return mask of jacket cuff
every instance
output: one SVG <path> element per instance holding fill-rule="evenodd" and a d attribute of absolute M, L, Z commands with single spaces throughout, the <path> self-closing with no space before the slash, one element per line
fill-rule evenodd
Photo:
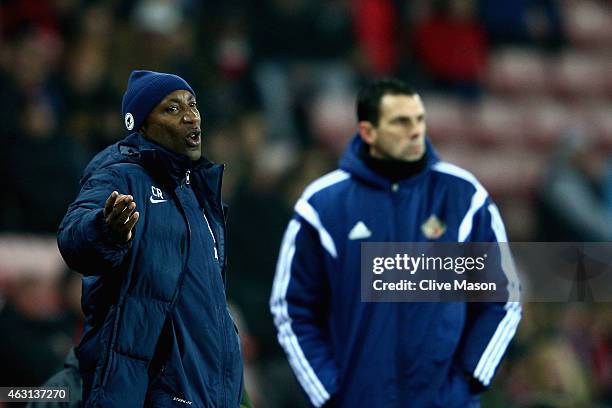
<path fill-rule="evenodd" d="M 466 370 L 465 372 L 464 370 L 464 376 L 468 384 L 469 388 L 470 394 L 475 395 L 479 394 L 487 390 L 488 387 L 485 385 L 479 380 L 472 375 L 472 373 Z"/>

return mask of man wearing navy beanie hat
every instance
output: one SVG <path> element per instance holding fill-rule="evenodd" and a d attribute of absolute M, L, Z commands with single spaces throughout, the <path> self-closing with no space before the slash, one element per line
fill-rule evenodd
<path fill-rule="evenodd" d="M 86 322 L 84 334 L 76 352 L 83 381 L 84 407 L 163 406 L 234 407 L 248 405 L 248 398 L 243 390 L 243 370 L 238 336 L 225 300 L 225 269 L 226 263 L 225 220 L 226 208 L 221 199 L 221 183 L 223 167 L 202 157 L 201 120 L 193 88 L 177 75 L 141 70 L 132 72 L 123 98 L 122 112 L 128 136 L 99 153 L 85 169 L 77 198 L 69 207 L 58 231 L 58 247 L 68 266 L 84 275 L 82 301 Z"/>
<path fill-rule="evenodd" d="M 195 97 L 195 92 L 185 80 L 178 76 L 171 74 L 160 73 L 151 71 L 137 70 L 132 72 L 128 81 L 127 89 L 123 97 L 122 106 L 122 112 L 125 119 L 125 125 L 128 131 L 138 130 L 152 109 L 167 95 L 177 90 L 187 90 Z"/>

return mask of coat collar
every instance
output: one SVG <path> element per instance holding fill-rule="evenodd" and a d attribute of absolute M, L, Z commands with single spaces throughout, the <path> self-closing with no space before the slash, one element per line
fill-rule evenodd
<path fill-rule="evenodd" d="M 214 176 L 221 177 L 222 169 L 223 166 L 217 165 L 203 157 L 196 161 L 190 160 L 187 156 L 176 153 L 145 137 L 140 132 L 135 132 L 128 136 L 119 143 L 119 153 L 128 160 L 139 162 L 151 175 L 161 183 L 173 188 L 185 181 L 188 170 L 191 175 L 201 174 L 212 172 Z M 203 178 L 210 179 L 210 176 Z M 217 168 L 221 168 L 220 172 Z"/>
<path fill-rule="evenodd" d="M 368 167 L 359 156 L 359 150 L 364 143 L 359 134 L 355 134 L 345 150 L 340 160 L 339 167 L 348 172 L 353 176 L 359 179 L 366 184 L 382 189 L 390 189 L 393 183 L 392 181 L 378 174 Z M 398 184 L 402 186 L 411 184 L 419 180 L 425 174 L 429 171 L 432 165 L 439 161 L 437 153 L 426 136 L 427 162 L 422 171 L 409 178 L 399 181 Z"/>

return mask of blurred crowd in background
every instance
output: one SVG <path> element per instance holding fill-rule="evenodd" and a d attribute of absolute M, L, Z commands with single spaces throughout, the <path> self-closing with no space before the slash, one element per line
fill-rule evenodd
<path fill-rule="evenodd" d="M 213 161 L 225 163 L 224 200 L 230 205 L 228 294 L 240 322 L 248 389 L 256 407 L 298 407 L 307 406 L 275 337 L 267 305 L 280 241 L 296 200 L 306 184 L 333 168 L 346 142 L 356 130 L 355 95 L 360 84 L 375 77 L 398 76 L 410 82 L 421 93 L 427 112 L 428 134 L 444 159 L 473 171 L 498 203 L 512 241 L 610 241 L 612 237 L 612 56 L 612 10 L 608 0 L 454 0 L 450 1 L 352 0 L 202 0 L 3 0 L 0 4 L 0 255 L 0 386 L 38 385 L 60 368 L 68 349 L 78 342 L 81 324 L 79 275 L 64 269 L 53 236 L 67 207 L 76 194 L 81 171 L 96 152 L 125 136 L 120 103 L 130 71 L 137 68 L 177 73 L 195 88 L 203 121 L 204 154 Z M 612 407 L 612 305 L 603 303 L 531 304 L 525 304 L 522 325 L 483 405 L 499 407 Z"/>

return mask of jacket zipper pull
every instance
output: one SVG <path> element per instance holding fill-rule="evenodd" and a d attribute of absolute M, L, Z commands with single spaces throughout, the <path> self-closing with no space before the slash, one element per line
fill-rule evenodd
<path fill-rule="evenodd" d="M 186 179 L 186 184 L 189 185 L 190 183 L 190 170 L 187 170 L 186 172 L 186 176 L 185 181 Z"/>

